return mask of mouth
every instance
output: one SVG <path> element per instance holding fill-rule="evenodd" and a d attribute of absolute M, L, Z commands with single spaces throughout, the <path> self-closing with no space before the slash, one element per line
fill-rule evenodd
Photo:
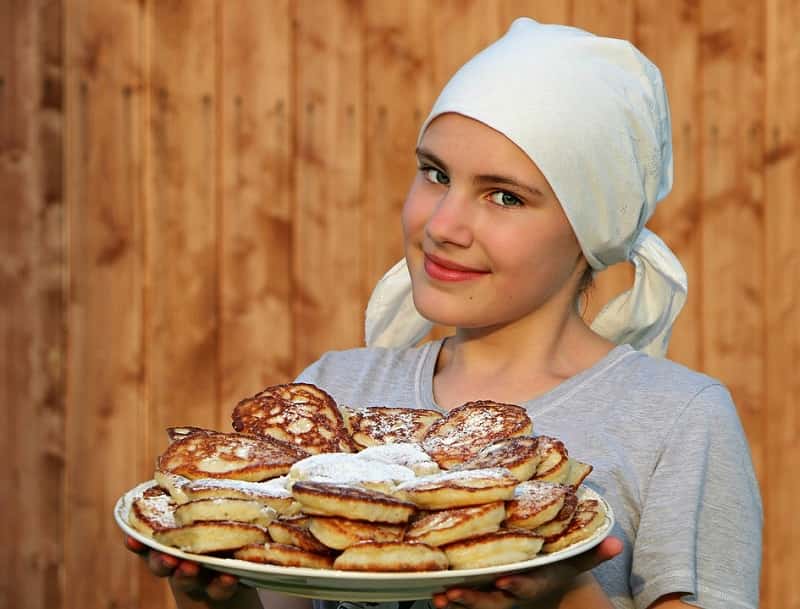
<path fill-rule="evenodd" d="M 489 271 L 468 267 L 436 256 L 425 252 L 424 257 L 424 268 L 427 275 L 434 279 L 442 281 L 466 281 L 478 278 L 489 274 Z"/>

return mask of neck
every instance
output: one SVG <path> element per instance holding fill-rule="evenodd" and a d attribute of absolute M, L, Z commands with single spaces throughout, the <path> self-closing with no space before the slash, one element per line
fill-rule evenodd
<path fill-rule="evenodd" d="M 607 354 L 615 345 L 593 332 L 573 307 L 568 306 L 556 311 L 542 311 L 506 325 L 477 329 L 460 328 L 446 342 L 440 354 L 434 380 L 434 388 L 440 405 L 448 408 L 472 399 L 469 395 L 492 396 L 494 400 L 518 403 L 533 398 L 594 364 Z"/>

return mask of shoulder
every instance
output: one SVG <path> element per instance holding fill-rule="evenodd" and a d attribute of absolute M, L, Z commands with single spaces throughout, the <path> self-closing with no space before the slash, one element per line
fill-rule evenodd
<path fill-rule="evenodd" d="M 331 394 L 337 402 L 352 405 L 398 405 L 409 406 L 416 403 L 416 389 L 419 385 L 423 366 L 434 353 L 437 342 L 432 342 L 419 347 L 400 349 L 378 348 L 361 348 L 327 352 L 298 376 L 297 381 L 313 383 Z"/>
<path fill-rule="evenodd" d="M 614 375 L 625 391 L 655 404 L 668 405 L 678 409 L 692 403 L 711 406 L 716 405 L 730 405 L 730 394 L 722 381 L 712 376 L 692 369 L 670 359 L 653 357 L 641 352 L 634 351 L 620 363 Z"/>
<path fill-rule="evenodd" d="M 301 373 L 299 379 L 311 375 L 351 374 L 371 369 L 404 368 L 415 365 L 425 353 L 430 344 L 426 344 L 421 347 L 400 349 L 369 347 L 330 351 L 324 354 Z"/>

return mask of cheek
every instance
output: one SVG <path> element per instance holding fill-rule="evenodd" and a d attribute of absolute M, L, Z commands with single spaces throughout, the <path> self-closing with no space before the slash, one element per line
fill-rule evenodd
<path fill-rule="evenodd" d="M 415 181 L 407 196 L 402 209 L 401 218 L 404 236 L 406 240 L 413 239 L 419 236 L 424 229 L 426 223 L 430 215 L 431 204 L 423 195 L 422 190 Z"/>

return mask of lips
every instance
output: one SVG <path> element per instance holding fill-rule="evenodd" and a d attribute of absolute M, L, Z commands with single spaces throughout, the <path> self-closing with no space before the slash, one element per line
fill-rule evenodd
<path fill-rule="evenodd" d="M 478 278 L 488 274 L 488 271 L 472 268 L 426 253 L 424 257 L 424 267 L 425 271 L 431 278 L 443 281 L 466 281 Z"/>

